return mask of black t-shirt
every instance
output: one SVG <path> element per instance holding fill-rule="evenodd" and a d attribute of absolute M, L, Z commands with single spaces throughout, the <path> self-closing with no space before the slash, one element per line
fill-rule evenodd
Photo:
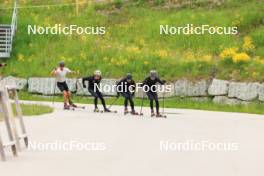
<path fill-rule="evenodd" d="M 90 76 L 88 77 L 84 77 L 82 80 L 82 84 L 85 85 L 86 85 L 85 82 L 88 81 L 88 89 L 93 90 L 95 90 L 94 88 L 96 87 L 96 91 L 97 90 L 100 90 L 98 88 L 100 84 L 102 78 L 100 76 L 100 79 L 95 79 L 95 77 L 94 76 Z"/>
<path fill-rule="evenodd" d="M 117 92 L 126 92 L 126 93 L 128 92 L 133 93 L 135 89 L 135 86 L 136 84 L 134 80 L 131 80 L 130 82 L 126 79 L 128 78 L 124 78 L 120 80 L 117 84 Z M 134 87 L 131 87 L 132 86 Z M 131 90 L 133 91 L 130 91 Z"/>
<path fill-rule="evenodd" d="M 146 78 L 143 82 L 143 87 L 145 85 L 149 87 L 150 88 L 158 83 L 160 83 L 162 85 L 165 83 L 162 81 L 157 77 L 156 78 L 152 80 L 150 76 Z M 157 89 L 153 89 L 154 91 Z"/>

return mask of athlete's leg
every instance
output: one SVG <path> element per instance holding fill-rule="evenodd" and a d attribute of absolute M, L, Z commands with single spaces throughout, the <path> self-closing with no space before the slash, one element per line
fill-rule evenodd
<path fill-rule="evenodd" d="M 97 93 L 90 89 L 88 89 L 89 93 L 94 97 L 94 103 L 95 109 L 98 109 L 98 97 Z"/>
<path fill-rule="evenodd" d="M 103 106 L 105 110 L 107 109 L 105 101 L 103 97 L 103 96 L 100 91 L 97 91 L 96 93 L 99 99 L 100 99 Z"/>
<path fill-rule="evenodd" d="M 156 92 L 153 93 L 154 97 L 153 95 L 155 101 L 156 107 L 156 113 L 159 114 L 159 103 L 158 96 Z"/>
<path fill-rule="evenodd" d="M 146 93 L 150 101 L 150 104 L 151 112 L 154 112 L 153 103 L 153 98 L 154 100 L 153 93 L 149 91 L 149 92 Z"/>

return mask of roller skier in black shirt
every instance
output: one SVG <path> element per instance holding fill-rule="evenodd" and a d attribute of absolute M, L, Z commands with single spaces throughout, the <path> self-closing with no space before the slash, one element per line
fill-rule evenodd
<path fill-rule="evenodd" d="M 155 70 L 151 70 L 150 72 L 150 76 L 147 77 L 143 82 L 143 89 L 145 85 L 149 89 L 145 90 L 148 97 L 150 101 L 151 115 L 152 117 L 155 116 L 154 108 L 153 106 L 155 100 L 156 108 L 156 117 L 162 117 L 162 116 L 159 111 L 159 103 L 157 91 L 155 87 L 152 86 L 154 86 L 158 83 L 162 85 L 165 84 L 166 81 L 161 81 L 159 77 L 157 76 L 157 72 Z"/>
<path fill-rule="evenodd" d="M 129 113 L 128 108 L 128 102 L 130 103 L 131 109 L 131 114 L 134 115 L 138 115 L 134 108 L 134 103 L 133 98 L 135 94 L 135 90 L 136 86 L 135 82 L 132 78 L 132 76 L 129 72 L 126 77 L 120 80 L 117 84 L 117 95 L 120 96 L 120 95 L 124 97 L 125 99 L 124 104 L 125 108 L 124 113 L 125 114 Z"/>
<path fill-rule="evenodd" d="M 88 81 L 88 90 L 90 93 L 94 98 L 94 102 L 95 108 L 94 112 L 99 112 L 98 105 L 98 98 L 100 99 L 104 108 L 104 112 L 111 112 L 106 106 L 106 104 L 102 94 L 99 89 L 99 86 L 102 78 L 101 76 L 101 72 L 98 70 L 96 70 L 93 76 L 85 77 L 82 80 L 83 87 L 86 88 L 86 86 L 85 82 Z"/>

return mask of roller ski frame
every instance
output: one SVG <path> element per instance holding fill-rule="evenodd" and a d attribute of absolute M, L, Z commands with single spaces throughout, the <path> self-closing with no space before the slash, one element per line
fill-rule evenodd
<path fill-rule="evenodd" d="M 111 111 L 103 111 L 103 113 L 117 113 L 119 112 L 115 110 L 113 111 L 109 110 Z"/>
<path fill-rule="evenodd" d="M 103 113 L 105 111 L 97 109 L 96 109 L 95 108 L 93 112 L 96 113 Z"/>
<path fill-rule="evenodd" d="M 70 110 L 74 111 L 76 109 L 74 107 L 70 106 L 65 107 L 64 105 L 63 110 L 67 110 L 65 111 L 69 110 L 70 112 Z"/>
<path fill-rule="evenodd" d="M 109 112 L 102 110 L 97 109 L 97 111 L 95 108 L 94 113 L 117 113 L 117 111 L 109 111 Z"/>
<path fill-rule="evenodd" d="M 133 116 L 143 116 L 143 113 L 139 113 L 135 112 L 137 113 L 132 113 L 132 111 L 128 111 L 123 113 L 125 114 L 123 115 L 128 115 L 129 114 Z"/>
<path fill-rule="evenodd" d="M 154 118 L 167 118 L 167 116 L 162 114 L 159 114 L 151 113 L 151 117 Z"/>
<path fill-rule="evenodd" d="M 85 109 L 85 106 L 82 106 L 70 105 L 70 108 L 79 109 Z"/>
<path fill-rule="evenodd" d="M 167 118 L 167 116 L 163 114 L 156 114 L 155 117 L 158 118 Z"/>

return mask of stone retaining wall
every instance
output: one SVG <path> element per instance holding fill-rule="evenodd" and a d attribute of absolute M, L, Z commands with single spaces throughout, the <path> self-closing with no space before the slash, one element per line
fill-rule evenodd
<path fill-rule="evenodd" d="M 182 97 L 188 97 L 194 100 L 198 100 L 208 98 L 208 97 L 213 98 L 213 102 L 217 103 L 232 104 L 246 104 L 250 102 L 255 100 L 264 101 L 264 84 L 256 82 L 249 83 L 228 81 L 224 80 L 214 79 L 210 81 L 208 80 L 201 80 L 194 82 L 187 80 L 178 80 L 172 83 L 170 83 L 172 87 L 172 92 L 163 94 L 167 97 L 179 96 Z M 35 93 L 45 95 L 50 95 L 59 94 L 60 92 L 56 86 L 54 78 L 32 78 L 26 79 L 9 76 L 2 80 L 5 84 L 15 86 L 20 90 L 27 90 L 31 93 Z M 70 90 L 78 95 L 90 95 L 87 89 L 83 88 L 81 79 L 66 79 Z M 103 79 L 101 85 L 115 85 L 117 80 L 113 79 Z M 115 91 L 111 92 L 103 92 L 103 94 L 108 96 L 112 96 L 117 95 Z M 136 93 L 136 97 L 142 97 L 142 92 Z M 160 92 L 160 96 L 164 95 Z"/>

